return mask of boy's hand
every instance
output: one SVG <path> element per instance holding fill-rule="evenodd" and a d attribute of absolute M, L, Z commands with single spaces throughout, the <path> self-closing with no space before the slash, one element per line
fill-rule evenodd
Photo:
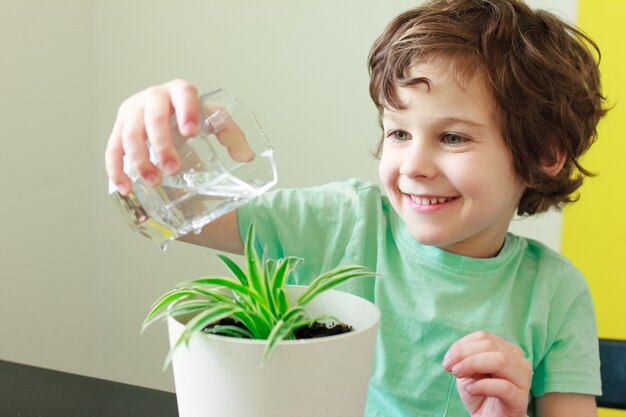
<path fill-rule="evenodd" d="M 522 417 L 526 416 L 532 374 L 532 370 L 521 349 L 517 346 L 499 337 L 484 331 L 479 331 L 465 336 L 452 345 L 444 358 L 443 367 L 457 378 L 457 387 L 464 404 L 472 417 Z"/>
<path fill-rule="evenodd" d="M 198 130 L 198 92 L 194 86 L 184 80 L 174 80 L 163 84 L 149 88 L 125 100 L 120 107 L 105 151 L 105 164 L 108 176 L 122 194 L 127 195 L 132 190 L 132 183 L 123 170 L 123 158 L 126 154 L 134 170 L 147 182 L 154 185 L 160 183 L 162 175 L 160 170 L 150 161 L 146 141 L 148 137 L 159 162 L 166 174 L 173 174 L 178 171 L 180 163 L 174 147 L 171 132 L 170 118 L 174 113 L 181 133 L 184 137 L 192 137 Z"/>

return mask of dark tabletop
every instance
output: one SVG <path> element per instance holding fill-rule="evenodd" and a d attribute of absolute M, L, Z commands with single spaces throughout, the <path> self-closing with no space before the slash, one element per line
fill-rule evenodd
<path fill-rule="evenodd" d="M 175 394 L 167 392 L 94 378 L 45 369 L 0 360 L 0 417 L 145 417 L 178 417 Z"/>

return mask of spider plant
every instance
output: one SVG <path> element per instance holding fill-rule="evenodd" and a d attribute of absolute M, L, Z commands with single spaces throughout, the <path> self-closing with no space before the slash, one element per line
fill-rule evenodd
<path fill-rule="evenodd" d="M 244 257 L 247 271 L 242 270 L 233 260 L 222 254 L 217 255 L 233 274 L 235 279 L 217 276 L 202 277 L 180 284 L 173 290 L 162 295 L 153 305 L 143 324 L 143 329 L 159 319 L 184 315 L 194 315 L 187 323 L 183 332 L 166 357 L 165 367 L 169 364 L 175 350 L 184 343 L 188 344 L 191 337 L 200 332 L 216 333 L 237 337 L 267 340 L 262 361 L 265 362 L 277 344 L 282 340 L 294 338 L 294 331 L 318 321 L 329 320 L 329 316 L 309 317 L 304 308 L 306 304 L 323 292 L 353 278 L 375 275 L 364 267 L 352 265 L 338 267 L 316 277 L 302 294 L 293 303 L 289 300 L 285 288 L 289 276 L 303 259 L 291 256 L 279 259 L 266 259 L 265 254 L 260 255 L 254 247 L 255 237 L 254 225 L 250 225 L 246 239 Z M 242 326 L 224 325 L 216 324 L 224 318 L 232 318 Z"/>

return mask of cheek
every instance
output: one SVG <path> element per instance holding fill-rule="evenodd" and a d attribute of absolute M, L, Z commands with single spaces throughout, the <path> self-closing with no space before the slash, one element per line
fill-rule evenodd
<path fill-rule="evenodd" d="M 493 151 L 489 152 L 477 153 L 460 157 L 450 161 L 446 165 L 446 175 L 450 181 L 454 183 L 459 189 L 462 189 L 471 194 L 481 194 L 485 192 L 500 190 L 505 189 L 518 183 L 517 177 L 508 154 L 502 151 L 498 152 Z"/>
<path fill-rule="evenodd" d="M 396 156 L 393 152 L 388 152 L 382 154 L 379 162 L 378 169 L 379 178 L 382 185 L 388 193 L 396 187 L 398 179 L 399 173 L 399 169 L 398 162 Z"/>
<path fill-rule="evenodd" d="M 455 186 L 460 190 L 468 197 L 476 201 L 486 202 L 489 205 L 495 207 L 503 204 L 510 205 L 519 199 L 524 188 L 523 184 L 511 167 L 505 164 L 491 164 L 486 162 L 482 165 L 486 169 L 474 169 L 472 175 L 465 174 L 456 176 Z"/>
<path fill-rule="evenodd" d="M 389 178 L 391 175 L 391 170 L 389 158 L 386 158 L 385 155 L 381 155 L 379 162 L 378 169 L 378 173 L 381 184 L 385 187 L 387 187 Z"/>

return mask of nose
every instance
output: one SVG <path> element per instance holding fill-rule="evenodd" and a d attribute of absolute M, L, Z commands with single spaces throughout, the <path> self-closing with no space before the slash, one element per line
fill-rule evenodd
<path fill-rule="evenodd" d="M 427 141 L 421 141 L 414 138 L 411 143 L 411 146 L 405 150 L 400 168 L 400 174 L 409 178 L 432 178 L 436 176 L 438 171 L 436 160 L 436 152 Z"/>

